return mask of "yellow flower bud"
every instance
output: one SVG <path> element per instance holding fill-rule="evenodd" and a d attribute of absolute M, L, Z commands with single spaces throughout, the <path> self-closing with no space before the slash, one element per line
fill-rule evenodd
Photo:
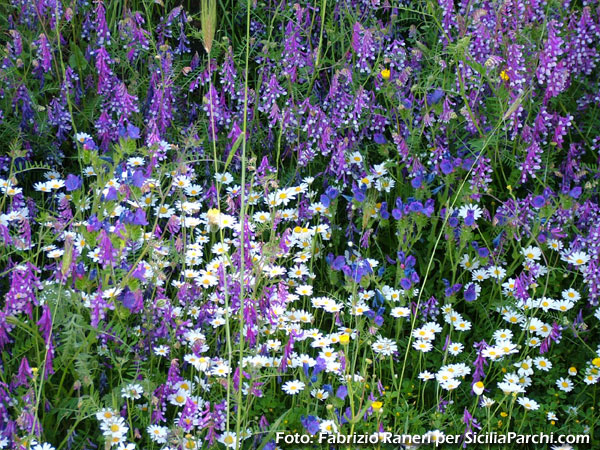
<path fill-rule="evenodd" d="M 473 391 L 474 391 L 476 395 L 481 395 L 484 391 L 484 386 L 483 382 L 479 381 L 473 385 Z"/>
<path fill-rule="evenodd" d="M 211 208 L 213 209 L 209 209 L 207 213 L 207 217 L 209 225 L 215 226 L 219 224 L 220 215 L 220 211 L 215 208 Z"/>
<path fill-rule="evenodd" d="M 379 401 L 376 401 L 371 404 L 373 405 L 371 405 L 374 411 L 378 411 L 382 409 L 383 403 Z"/>

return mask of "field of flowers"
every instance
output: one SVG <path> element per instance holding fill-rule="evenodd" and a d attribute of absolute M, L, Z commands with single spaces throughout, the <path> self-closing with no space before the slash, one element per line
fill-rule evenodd
<path fill-rule="evenodd" d="M 276 441 L 279 432 L 314 436 L 397 433 L 422 434 L 433 438 L 471 433 L 589 435 L 591 444 L 537 446 L 556 450 L 600 446 L 600 306 L 600 3 L 596 0 L 317 0 L 313 2 L 276 0 L 2 0 L 0 8 L 0 450 L 147 450 L 300 448 Z M 461 441 L 443 448 L 490 448 Z M 318 439 L 306 448 L 329 448 Z M 379 443 L 378 448 L 417 448 Z"/>

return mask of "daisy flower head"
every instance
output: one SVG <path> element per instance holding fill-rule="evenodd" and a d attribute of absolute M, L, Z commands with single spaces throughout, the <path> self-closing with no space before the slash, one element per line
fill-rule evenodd
<path fill-rule="evenodd" d="M 313 292 L 313 287 L 310 285 L 301 285 L 296 288 L 296 294 L 300 295 L 301 296 L 311 296 Z"/>
<path fill-rule="evenodd" d="M 431 351 L 433 347 L 430 341 L 426 341 L 421 339 L 417 339 L 413 344 L 413 348 L 424 353 Z"/>
<path fill-rule="evenodd" d="M 136 400 L 140 398 L 142 398 L 141 397 L 143 393 L 143 389 L 141 385 L 137 384 L 129 384 L 126 386 L 121 390 L 123 398 Z"/>
<path fill-rule="evenodd" d="M 238 438 L 236 434 L 235 433 L 226 431 L 218 438 L 218 442 L 222 443 L 223 444 L 228 448 L 236 448 L 238 444 Z"/>
<path fill-rule="evenodd" d="M 584 265 L 588 263 L 590 259 L 590 256 L 586 253 L 582 251 L 576 251 L 568 255 L 566 259 L 568 263 L 569 263 L 575 266 L 580 266 Z"/>
<path fill-rule="evenodd" d="M 87 140 L 91 140 L 92 138 L 89 134 L 81 132 L 77 132 L 75 136 L 76 141 L 82 144 L 86 142 Z"/>
<path fill-rule="evenodd" d="M 459 331 L 465 332 L 470 330 L 472 326 L 470 322 L 466 320 L 462 320 L 455 324 L 455 329 Z"/>
<path fill-rule="evenodd" d="M 333 420 L 324 420 L 319 424 L 319 428 L 322 433 L 329 434 L 333 434 L 337 432 L 337 426 Z"/>
<path fill-rule="evenodd" d="M 391 310 L 390 315 L 395 318 L 402 318 L 409 317 L 410 315 L 410 309 L 406 307 L 396 307 Z"/>
<path fill-rule="evenodd" d="M 419 339 L 427 341 L 432 340 L 436 337 L 435 336 L 434 333 L 430 330 L 423 327 L 413 330 L 412 335 L 415 339 Z"/>
<path fill-rule="evenodd" d="M 479 267 L 479 261 L 470 258 L 469 254 L 464 254 L 460 262 L 460 266 L 464 269 L 469 271 L 473 271 Z"/>
<path fill-rule="evenodd" d="M 115 410 L 108 408 L 103 408 L 95 414 L 98 421 L 103 422 L 108 421 L 112 419 L 117 416 L 117 412 Z"/>
<path fill-rule="evenodd" d="M 506 270 L 501 266 L 493 265 L 488 268 L 488 271 L 489 277 L 499 280 L 501 280 L 505 277 L 506 273 Z"/>
<path fill-rule="evenodd" d="M 541 357 L 541 356 L 534 359 L 534 364 L 538 370 L 547 371 L 548 371 L 552 368 L 552 364 L 551 361 L 544 357 Z"/>
<path fill-rule="evenodd" d="M 397 351 L 397 345 L 392 339 L 382 337 L 378 337 L 374 343 L 372 344 L 372 348 L 375 353 L 384 356 L 390 356 Z"/>
<path fill-rule="evenodd" d="M 418 378 L 422 380 L 423 381 L 428 381 L 434 379 L 434 375 L 430 372 L 428 371 L 424 371 L 420 373 L 419 372 Z"/>
<path fill-rule="evenodd" d="M 322 401 L 326 400 L 329 396 L 329 393 L 326 391 L 322 389 L 313 389 L 311 392 L 311 396 L 321 401 Z"/>
<path fill-rule="evenodd" d="M 485 387 L 483 382 L 479 381 L 475 383 L 474 383 L 472 387 L 473 390 L 476 395 L 478 395 L 478 396 L 483 394 Z"/>
<path fill-rule="evenodd" d="M 483 216 L 483 210 L 477 205 L 471 204 L 463 205 L 460 207 L 458 215 L 462 218 L 467 226 L 471 226 L 475 225 L 477 220 Z"/>
<path fill-rule="evenodd" d="M 562 291 L 561 295 L 564 300 L 569 301 L 576 302 L 581 299 L 581 294 L 573 288 L 569 288 Z"/>
<path fill-rule="evenodd" d="M 385 177 L 381 177 L 383 178 L 378 178 L 375 183 L 375 188 L 380 192 L 384 191 L 389 193 L 391 190 L 395 185 L 395 181 L 393 178 Z"/>
<path fill-rule="evenodd" d="M 512 339 L 513 335 L 513 332 L 509 329 L 500 329 L 495 331 L 493 335 L 493 339 L 496 341 L 504 340 L 508 340 Z"/>
<path fill-rule="evenodd" d="M 116 444 L 124 440 L 125 437 L 129 430 L 123 418 L 119 416 L 116 416 L 111 419 L 102 423 L 101 425 L 101 429 L 104 435 L 110 439 L 112 443 Z"/>
<path fill-rule="evenodd" d="M 530 399 L 526 397 L 521 397 L 516 401 L 527 410 L 531 410 L 534 411 L 538 409 L 539 409 L 539 404 L 534 400 Z"/>
<path fill-rule="evenodd" d="M 33 449 L 31 450 L 55 450 L 55 447 L 48 443 L 43 443 L 39 444 L 37 444 L 31 448 Z"/>
<path fill-rule="evenodd" d="M 446 380 L 440 383 L 440 386 L 445 390 L 446 390 L 450 391 L 456 389 L 462 383 L 458 380 L 453 378 L 452 379 Z"/>
<path fill-rule="evenodd" d="M 507 382 L 499 382 L 498 384 L 498 388 L 502 390 L 505 395 L 506 395 L 514 393 L 524 393 L 525 389 L 521 386 L 519 384 Z"/>
<path fill-rule="evenodd" d="M 548 247 L 556 252 L 558 252 L 562 250 L 563 248 L 563 243 L 561 242 L 557 239 L 548 239 Z"/>
<path fill-rule="evenodd" d="M 460 343 L 450 343 L 448 347 L 448 351 L 451 355 L 456 356 L 463 352 L 464 346 L 464 345 Z"/>
<path fill-rule="evenodd" d="M 351 163 L 361 165 L 363 161 L 363 159 L 362 155 L 358 152 L 355 152 L 350 155 L 349 159 Z"/>
<path fill-rule="evenodd" d="M 521 252 L 528 262 L 537 261 L 540 259 L 542 253 L 540 248 L 534 246 L 530 246 L 522 249 Z"/>
<path fill-rule="evenodd" d="M 155 425 L 151 425 L 147 427 L 147 431 L 149 435 L 151 440 L 159 444 L 163 444 L 167 442 L 168 428 L 163 426 Z"/>
<path fill-rule="evenodd" d="M 38 182 L 34 184 L 34 189 L 37 191 L 47 193 L 51 191 L 52 189 L 49 184 L 49 182 Z"/>
<path fill-rule="evenodd" d="M 532 367 L 533 363 L 531 358 L 526 358 L 526 359 L 520 362 L 514 364 L 515 367 L 518 368 L 518 372 L 520 376 L 524 376 L 533 374 L 533 369 Z"/>
<path fill-rule="evenodd" d="M 564 392 L 568 392 L 572 391 L 574 387 L 573 383 L 570 379 L 562 377 L 556 380 L 556 385 L 558 389 Z"/>
<path fill-rule="evenodd" d="M 144 165 L 144 158 L 142 157 L 130 157 L 129 159 L 128 157 L 127 163 L 129 167 L 140 167 Z"/>
<path fill-rule="evenodd" d="M 561 241 L 554 239 L 549 239 L 547 242 L 550 249 L 556 251 L 561 251 L 563 248 L 563 244 Z"/>
<path fill-rule="evenodd" d="M 477 269 L 472 271 L 472 281 L 477 282 L 481 282 L 491 277 L 488 270 L 486 269 Z"/>
<path fill-rule="evenodd" d="M 184 406 L 186 403 L 189 394 L 187 391 L 183 389 L 179 389 L 176 393 L 169 395 L 168 400 L 172 405 L 177 406 Z"/>
<path fill-rule="evenodd" d="M 498 359 L 505 355 L 504 354 L 503 352 L 499 347 L 495 346 L 489 346 L 482 351 L 482 356 L 493 361 Z"/>
<path fill-rule="evenodd" d="M 120 442 L 119 443 L 117 447 L 117 450 L 135 450 L 136 448 L 135 444 L 134 443 Z"/>
<path fill-rule="evenodd" d="M 222 184 L 227 185 L 233 182 L 233 177 L 231 174 L 227 173 L 216 173 L 215 176 L 215 181 Z"/>
<path fill-rule="evenodd" d="M 211 371 L 211 375 L 222 377 L 226 377 L 231 371 L 231 367 L 230 367 L 225 363 L 220 362 L 213 367 Z"/>
<path fill-rule="evenodd" d="M 573 308 L 574 306 L 574 302 L 567 300 L 557 300 L 559 301 L 555 301 L 550 308 L 560 312 L 565 312 Z"/>
<path fill-rule="evenodd" d="M 481 398 L 480 406 L 484 408 L 488 408 L 494 405 L 495 404 L 495 400 L 491 399 L 484 395 L 482 395 Z"/>
<path fill-rule="evenodd" d="M 555 306 L 553 305 L 557 302 L 556 301 L 548 297 L 545 296 L 535 301 L 534 305 L 540 308 L 545 312 L 547 312 Z"/>
<path fill-rule="evenodd" d="M 283 390 L 286 394 L 291 395 L 295 395 L 302 391 L 305 387 L 304 383 L 298 380 L 292 380 L 294 381 L 289 381 L 285 383 L 282 387 Z"/>

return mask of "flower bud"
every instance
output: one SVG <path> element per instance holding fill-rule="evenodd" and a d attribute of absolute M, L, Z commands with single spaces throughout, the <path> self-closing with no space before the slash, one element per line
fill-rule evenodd
<path fill-rule="evenodd" d="M 484 386 L 483 382 L 479 381 L 473 384 L 473 390 L 475 393 L 475 394 L 479 396 L 480 395 L 484 392 Z"/>

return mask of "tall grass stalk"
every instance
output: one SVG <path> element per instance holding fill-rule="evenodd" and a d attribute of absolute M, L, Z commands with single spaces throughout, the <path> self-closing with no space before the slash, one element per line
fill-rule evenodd
<path fill-rule="evenodd" d="M 243 337 L 245 322 L 244 312 L 245 306 L 244 296 L 245 268 L 245 250 L 244 248 L 245 238 L 246 200 L 245 196 L 246 182 L 246 163 L 248 112 L 248 93 L 249 69 L 251 9 L 251 1 L 247 0 L 246 5 L 247 12 L 246 21 L 246 43 L 244 93 L 243 125 L 242 129 L 243 137 L 242 141 L 241 170 L 241 197 L 239 221 L 240 231 L 240 304 L 238 313 L 240 325 L 239 340 L 239 361 L 238 366 L 240 373 L 240 384 L 237 391 L 236 437 L 236 449 L 240 449 L 240 435 L 242 416 L 242 375 L 244 344 L 244 335 Z"/>

